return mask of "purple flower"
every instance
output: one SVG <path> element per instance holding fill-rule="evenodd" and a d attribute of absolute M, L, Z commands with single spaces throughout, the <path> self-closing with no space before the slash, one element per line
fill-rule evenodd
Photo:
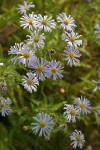
<path fill-rule="evenodd" d="M 9 98 L 5 99 L 2 97 L 0 97 L 0 104 L 1 114 L 4 118 L 7 114 L 8 116 L 12 111 L 11 107 L 10 109 L 11 101 Z"/>
<path fill-rule="evenodd" d="M 73 46 L 66 46 L 64 52 L 65 52 L 64 56 L 66 56 L 65 60 L 69 61 L 68 62 L 67 64 L 72 67 L 74 64 L 76 66 L 77 63 L 81 61 L 78 59 L 81 55 L 81 53 L 80 55 L 78 49 Z"/>
<path fill-rule="evenodd" d="M 75 98 L 76 108 L 78 108 L 80 112 L 82 112 L 84 114 L 91 113 L 91 111 L 90 111 L 92 107 L 91 108 L 89 100 L 86 99 L 81 96 L 81 98 Z"/>
<path fill-rule="evenodd" d="M 74 131 L 70 137 L 71 142 L 72 141 L 71 145 L 72 145 L 75 150 L 76 148 L 77 147 L 82 148 L 85 142 L 84 137 L 84 135 L 81 131 L 75 130 Z"/>
<path fill-rule="evenodd" d="M 47 78 L 51 78 L 49 77 L 53 76 L 53 80 L 55 80 L 59 78 L 61 79 L 63 76 L 61 73 L 63 71 L 63 67 L 61 67 L 60 61 L 56 62 L 56 60 L 52 60 L 47 66 L 46 70 L 46 74 Z"/>
<path fill-rule="evenodd" d="M 29 68 L 31 68 L 35 70 L 33 71 L 36 75 L 37 78 L 40 78 L 38 79 L 42 81 L 45 80 L 46 75 L 45 70 L 46 70 L 47 62 L 47 61 L 43 59 L 45 58 L 39 58 L 41 59 L 37 58 L 36 60 L 31 60 L 29 63 Z"/>

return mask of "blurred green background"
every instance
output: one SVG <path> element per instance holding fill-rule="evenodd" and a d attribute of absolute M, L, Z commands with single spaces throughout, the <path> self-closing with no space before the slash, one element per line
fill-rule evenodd
<path fill-rule="evenodd" d="M 67 66 L 67 62 L 63 61 L 61 57 L 60 57 L 63 50 L 63 42 L 62 44 L 59 37 L 57 41 L 51 38 L 55 35 L 56 37 L 56 33 L 52 34 L 49 38 L 45 39 L 49 42 L 48 43 L 46 48 L 48 56 L 50 48 L 48 45 L 55 45 L 51 47 L 56 51 L 51 57 L 61 61 L 64 66 L 64 79 L 57 81 L 53 81 L 52 79 L 48 79 L 40 83 L 37 93 L 33 93 L 31 94 L 24 90 L 20 82 L 21 78 L 28 70 L 22 66 L 14 65 L 11 64 L 10 60 L 12 56 L 8 56 L 7 50 L 16 43 L 20 43 L 26 39 L 27 31 L 23 30 L 20 26 L 19 22 L 21 17 L 16 8 L 19 4 L 23 2 L 22 0 L 0 0 L 0 62 L 2 62 L 5 64 L 3 68 L 0 68 L 0 80 L 6 84 L 8 90 L 7 94 L 0 92 L 0 96 L 8 97 L 13 101 L 11 106 L 13 110 L 12 114 L 6 117 L 0 116 L 0 150 L 65 150 L 72 150 L 72 147 L 70 145 L 69 133 L 73 131 L 74 129 L 81 130 L 84 134 L 86 142 L 82 149 L 85 150 L 100 150 L 100 117 L 94 110 L 90 115 L 83 117 L 75 123 L 66 123 L 62 117 L 64 104 L 67 103 L 72 104 L 75 97 L 82 95 L 90 100 L 91 106 L 95 108 L 100 104 L 100 91 L 92 92 L 95 86 L 91 80 L 99 80 L 100 78 L 97 74 L 97 70 L 99 69 L 100 65 L 100 39 L 96 39 L 94 32 L 95 30 L 95 24 L 100 24 L 100 0 L 31 0 L 27 0 L 27 2 L 32 2 L 36 5 L 33 11 L 37 14 L 40 13 L 43 15 L 47 14 L 51 14 L 55 20 L 58 14 L 64 12 L 68 15 L 71 15 L 74 19 L 77 25 L 76 32 L 82 35 L 83 45 L 79 49 L 80 53 L 82 54 L 81 59 L 81 64 L 77 67 L 72 67 Z M 32 117 L 42 111 L 48 113 L 54 117 L 56 124 L 54 130 L 51 135 L 50 140 L 38 137 L 38 135 L 34 135 L 31 129 Z M 61 35 L 60 31 L 57 35 Z"/>

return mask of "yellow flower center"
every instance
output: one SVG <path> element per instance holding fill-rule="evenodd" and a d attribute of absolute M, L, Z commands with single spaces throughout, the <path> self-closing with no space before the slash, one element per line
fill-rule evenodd
<path fill-rule="evenodd" d="M 71 57 L 69 58 L 74 58 L 75 56 L 76 55 L 72 52 L 70 52 L 69 56 Z"/>
<path fill-rule="evenodd" d="M 19 57 L 23 55 L 21 52 L 18 52 L 17 55 Z"/>
<path fill-rule="evenodd" d="M 76 138 L 76 139 L 79 143 L 81 140 L 81 136 L 79 134 Z"/>
<path fill-rule="evenodd" d="M 28 85 L 32 85 L 32 80 L 30 79 L 26 81 L 28 82 L 27 83 Z"/>
<path fill-rule="evenodd" d="M 42 121 L 40 123 L 40 127 L 43 128 L 46 126 L 46 122 Z"/>
<path fill-rule="evenodd" d="M 86 108 L 86 105 L 84 103 L 80 103 L 80 107 L 82 108 Z"/>
<path fill-rule="evenodd" d="M 25 53 L 24 56 L 27 60 L 30 56 L 30 54 L 29 53 Z"/>
<path fill-rule="evenodd" d="M 31 26 L 33 22 L 33 19 L 29 19 L 29 21 L 28 21 Z"/>
<path fill-rule="evenodd" d="M 75 109 L 74 109 L 70 111 L 70 114 L 73 116 L 77 115 L 76 114 L 76 113 Z"/>
<path fill-rule="evenodd" d="M 42 24 L 45 25 L 47 25 L 47 19 L 43 19 L 45 20 L 42 20 Z"/>
<path fill-rule="evenodd" d="M 34 40 L 35 44 L 36 43 L 39 41 L 39 37 L 35 37 Z"/>
<path fill-rule="evenodd" d="M 73 37 L 69 39 L 71 40 L 70 41 L 73 43 L 75 40 Z"/>
<path fill-rule="evenodd" d="M 43 66 L 39 66 L 37 69 L 38 72 L 42 72 L 43 70 Z"/>
<path fill-rule="evenodd" d="M 68 25 L 69 23 L 68 19 L 65 19 L 64 22 L 65 25 Z"/>
<path fill-rule="evenodd" d="M 53 67 L 51 70 L 51 71 L 54 75 L 57 71 L 57 68 Z"/>

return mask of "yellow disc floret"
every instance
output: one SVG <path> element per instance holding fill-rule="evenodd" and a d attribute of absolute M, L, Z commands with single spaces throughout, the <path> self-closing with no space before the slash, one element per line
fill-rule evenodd
<path fill-rule="evenodd" d="M 71 37 L 70 40 L 72 43 L 75 41 L 75 38 Z"/>
<path fill-rule="evenodd" d="M 31 26 L 33 23 L 33 19 L 29 19 L 29 21 L 28 21 Z"/>
<path fill-rule="evenodd" d="M 29 53 L 25 53 L 24 56 L 27 60 L 30 56 L 30 54 Z"/>
<path fill-rule="evenodd" d="M 70 52 L 69 56 L 71 57 L 69 58 L 74 58 L 75 56 L 76 55 L 72 52 Z"/>
<path fill-rule="evenodd" d="M 81 140 L 81 136 L 79 134 L 76 138 L 76 139 L 79 143 Z"/>
<path fill-rule="evenodd" d="M 44 128 L 46 126 L 46 122 L 44 121 L 42 121 L 39 123 L 41 128 Z"/>
<path fill-rule="evenodd" d="M 32 85 L 32 80 L 30 79 L 28 79 L 27 82 L 28 85 Z"/>
<path fill-rule="evenodd" d="M 69 23 L 68 19 L 65 19 L 64 22 L 65 25 L 68 25 Z"/>
<path fill-rule="evenodd" d="M 45 25 L 47 25 L 47 19 L 43 19 L 45 20 L 42 20 L 42 24 Z"/>
<path fill-rule="evenodd" d="M 34 38 L 34 42 L 37 43 L 39 41 L 39 37 L 38 36 Z"/>
<path fill-rule="evenodd" d="M 20 52 L 18 52 L 17 55 L 19 57 L 24 55 Z"/>
<path fill-rule="evenodd" d="M 73 116 L 77 115 L 76 114 L 76 113 L 75 109 L 74 109 L 70 111 L 70 114 Z"/>
<path fill-rule="evenodd" d="M 84 103 L 80 103 L 80 107 L 82 108 L 86 108 L 86 105 Z"/>
<path fill-rule="evenodd" d="M 54 75 L 57 71 L 57 68 L 53 67 L 51 70 L 51 71 Z"/>
<path fill-rule="evenodd" d="M 37 69 L 38 72 L 42 72 L 43 70 L 43 66 L 39 66 Z"/>

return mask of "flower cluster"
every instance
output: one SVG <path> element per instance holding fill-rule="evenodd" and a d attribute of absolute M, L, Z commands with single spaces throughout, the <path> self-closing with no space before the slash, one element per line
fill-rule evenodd
<path fill-rule="evenodd" d="M 91 108 L 89 100 L 86 99 L 81 96 L 82 97 L 75 98 L 75 105 L 65 104 L 64 107 L 64 111 L 65 109 L 64 114 L 64 118 L 69 122 L 71 122 L 72 120 L 73 123 L 76 122 L 76 118 L 79 118 L 80 116 L 80 114 L 87 115 L 89 113 L 91 113 L 92 106 Z M 82 148 L 82 147 L 84 143 L 85 142 L 83 133 L 80 131 L 75 130 L 70 137 L 71 141 L 73 142 L 70 144 L 74 146 L 72 147 L 76 149 L 77 146 L 81 148 Z"/>
<path fill-rule="evenodd" d="M 74 30 L 76 26 L 74 19 L 69 15 L 68 17 L 65 13 L 61 13 L 63 14 L 59 14 L 57 17 L 57 21 L 61 24 L 61 28 L 63 28 L 64 32 L 62 35 L 62 40 L 64 40 L 66 42 L 67 46 L 65 46 L 64 55 L 65 56 L 66 56 L 65 60 L 69 61 L 68 62 L 67 64 L 72 67 L 72 65 L 77 65 L 75 64 L 80 61 L 79 60 L 78 58 L 82 55 L 80 55 L 78 50 L 78 46 L 81 46 L 82 44 L 82 40 L 79 40 L 79 39 L 81 35 L 78 35 L 78 33 L 75 33 Z"/>
<path fill-rule="evenodd" d="M 66 104 L 65 103 L 64 108 L 65 112 L 64 110 L 64 116 L 65 118 L 68 122 L 73 121 L 71 122 L 76 122 L 76 117 L 79 117 L 80 113 L 84 114 L 82 115 L 86 114 L 86 115 L 91 112 L 92 106 L 91 108 L 89 100 L 86 99 L 81 96 L 81 99 L 80 97 L 76 98 L 75 99 L 75 103 L 74 101 L 75 105 L 74 107 L 74 105 Z"/>
<path fill-rule="evenodd" d="M 45 41 L 47 40 L 46 36 L 52 33 L 55 28 L 56 31 L 56 26 L 60 24 L 60 28 L 61 28 L 63 33 L 62 34 L 61 38 L 64 43 L 65 43 L 63 55 L 65 60 L 67 60 L 67 64 L 71 67 L 74 65 L 75 67 L 80 61 L 79 59 L 81 55 L 79 52 L 78 47 L 82 45 L 82 40 L 79 38 L 82 36 L 75 32 L 75 28 L 77 27 L 74 20 L 71 16 L 67 16 L 66 13 L 61 13 L 57 15 L 56 20 L 56 21 L 51 17 L 53 16 L 46 16 L 48 15 L 43 16 L 40 14 L 35 14 L 33 11 L 31 14 L 27 13 L 30 8 L 34 8 L 35 7 L 32 2 L 28 4 L 25 0 L 22 5 L 18 5 L 18 10 L 21 15 L 22 15 L 20 19 L 20 25 L 23 29 L 28 31 L 27 33 L 25 42 L 17 43 L 16 42 L 14 46 L 11 46 L 9 52 L 8 50 L 8 55 L 13 55 L 14 57 L 10 60 L 14 64 L 22 65 L 25 67 L 30 70 L 22 79 L 22 85 L 28 92 L 32 93 L 37 91 L 37 86 L 39 85 L 39 81 L 43 81 L 47 79 L 47 78 L 51 78 L 54 80 L 62 79 L 63 77 L 62 73 L 64 68 L 59 60 L 53 59 L 52 60 L 47 57 L 46 56 L 46 50 L 45 52 L 46 46 Z M 81 98 L 75 98 L 75 100 L 74 105 L 66 104 L 64 106 L 64 119 L 68 121 L 69 122 L 76 122 L 76 118 L 80 118 L 80 114 L 86 115 L 91 112 L 92 107 L 90 106 L 90 102 L 86 99 L 81 96 Z M 34 134 L 40 133 L 39 134 L 39 136 L 44 136 L 45 138 L 49 136 L 51 131 L 52 130 L 55 123 L 53 117 L 43 112 L 38 113 L 35 117 L 33 117 L 34 121 L 32 124 L 32 130 Z M 81 149 L 84 143 L 85 142 L 83 133 L 80 131 L 75 130 L 70 137 L 71 142 L 72 141 L 71 145 L 72 145 L 75 149 L 78 145 Z M 8 115 L 11 111 L 10 106 L 11 103 L 9 99 L 5 100 L 1 98 L 1 103 L 0 105 L 2 116 Z M 98 85 L 95 90 L 100 88 Z"/>
<path fill-rule="evenodd" d="M 44 80 L 51 77 L 54 79 L 52 80 L 62 79 L 63 77 L 62 73 L 64 67 L 61 66 L 61 62 L 53 59 L 54 60 L 49 61 L 45 58 L 41 57 L 38 53 L 40 51 L 44 51 L 45 45 L 45 41 L 46 37 L 45 36 L 45 32 L 53 32 L 53 29 L 56 29 L 57 24 L 55 20 L 50 17 L 46 16 L 48 15 L 43 16 L 40 14 L 35 14 L 33 11 L 31 14 L 27 14 L 27 12 L 30 8 L 34 8 L 35 6 L 31 3 L 27 4 L 25 0 L 22 5 L 18 5 L 18 9 L 20 14 L 22 14 L 21 18 L 20 19 L 20 23 L 23 28 L 28 30 L 30 34 L 30 35 L 25 36 L 27 37 L 26 42 L 17 43 L 16 42 L 14 46 L 11 46 L 10 50 L 8 52 L 9 56 L 11 53 L 14 57 L 11 60 L 13 64 L 18 63 L 19 65 L 23 65 L 28 68 L 33 70 L 30 71 L 31 76 L 35 76 L 34 81 L 36 80 L 38 84 L 32 81 L 31 84 L 27 81 L 27 77 L 23 77 L 25 78 L 21 80 L 24 81 L 22 84 L 26 90 L 27 89 L 31 94 L 32 90 L 33 88 L 36 93 L 37 89 L 36 85 L 39 85 L 39 80 L 43 81 Z M 66 56 L 66 60 L 68 60 L 68 65 L 73 66 L 71 65 L 76 65 L 76 62 L 80 62 L 78 58 L 82 55 L 80 55 L 78 50 L 78 46 L 82 45 L 82 40 L 77 39 L 81 36 L 74 32 L 74 29 L 76 26 L 74 19 L 69 15 L 68 17 L 65 13 L 60 13 L 62 14 L 57 15 L 57 22 L 60 23 L 61 28 L 65 31 L 62 35 L 62 39 L 66 42 L 67 45 L 65 47 L 64 54 L 62 55 Z M 31 87 L 33 86 L 34 88 Z M 33 81 L 33 77 L 32 78 Z"/>

